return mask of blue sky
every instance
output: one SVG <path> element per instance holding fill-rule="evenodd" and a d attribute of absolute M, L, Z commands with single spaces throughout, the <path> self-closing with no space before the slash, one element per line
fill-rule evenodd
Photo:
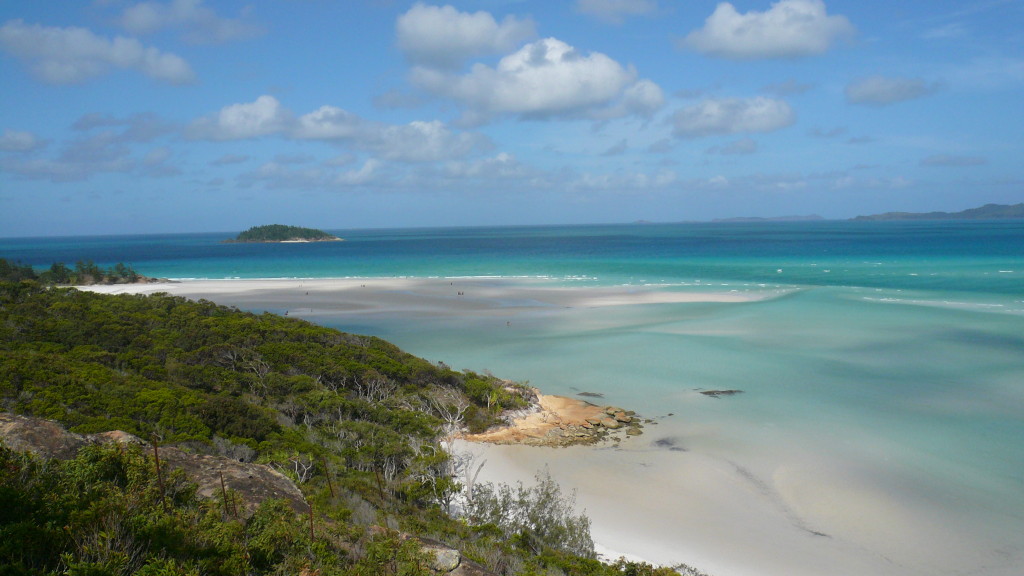
<path fill-rule="evenodd" d="M 225 231 L 272 223 L 338 228 L 707 220 L 720 217 L 816 214 L 832 219 L 893 210 L 958 210 L 988 203 L 1024 202 L 1024 3 L 1018 0 L 780 1 L 625 0 L 428 2 L 299 0 L 248 2 L 203 0 L 83 1 L 36 0 L 0 3 L 0 236 Z"/>

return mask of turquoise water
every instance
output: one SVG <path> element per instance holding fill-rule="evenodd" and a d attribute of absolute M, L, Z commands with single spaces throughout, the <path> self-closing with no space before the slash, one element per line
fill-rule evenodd
<path fill-rule="evenodd" d="M 457 276 L 537 277 L 597 284 L 631 284 L 712 282 L 796 284 L 960 291 L 1021 296 L 1024 225 L 1018 221 L 918 223 L 825 222 L 805 223 L 629 225 L 381 230 L 332 230 L 347 242 L 304 244 L 227 244 L 220 242 L 234 233 L 70 238 L 0 239 L 0 254 L 9 259 L 44 267 L 56 260 L 68 263 L 90 258 L 101 265 L 130 264 L 145 275 L 178 278 Z"/>
<path fill-rule="evenodd" d="M 812 469 L 823 478 L 854 482 L 865 499 L 899 511 L 898 530 L 938 531 L 935 538 L 880 552 L 852 535 L 850 542 L 892 562 L 894 574 L 1013 574 L 1024 565 L 1024 221 L 991 222 L 871 223 L 851 222 L 642 225 L 384 230 L 334 230 L 346 242 L 307 244 L 220 244 L 226 234 L 83 238 L 0 239 L 0 257 L 44 267 L 53 262 L 92 259 L 105 266 L 124 261 L 144 275 L 175 278 L 466 277 L 587 287 L 633 286 L 670 291 L 771 293 L 771 298 L 741 303 L 704 302 L 556 309 L 510 306 L 504 316 L 444 315 L 417 317 L 386 313 L 310 318 L 346 330 L 383 336 L 419 356 L 532 383 L 551 393 L 593 392 L 659 420 L 644 442 L 666 440 L 688 451 L 729 462 L 766 486 L 788 469 Z M 839 536 L 852 520 L 793 505 L 788 514 L 819 531 Z M 697 393 L 698 389 L 742 389 L 742 395 L 714 401 Z M 885 533 L 886 519 L 878 518 L 879 537 L 898 542 L 906 533 Z M 815 489 L 828 493 L 828 480 Z"/>

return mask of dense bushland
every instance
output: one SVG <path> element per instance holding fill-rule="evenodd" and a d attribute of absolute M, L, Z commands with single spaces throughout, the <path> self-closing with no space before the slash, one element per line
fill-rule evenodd
<path fill-rule="evenodd" d="M 472 465 L 446 452 L 442 440 L 454 429 L 481 430 L 497 422 L 501 411 L 526 405 L 525 387 L 484 374 L 461 372 L 417 358 L 378 338 L 354 335 L 271 314 L 258 315 L 210 303 L 167 296 L 103 295 L 25 281 L 0 283 L 0 409 L 57 420 L 77 433 L 118 429 L 194 451 L 265 463 L 293 477 L 313 505 L 322 536 L 309 536 L 308 523 L 283 506 L 271 502 L 249 520 L 225 520 L 216 502 L 196 501 L 185 478 L 176 478 L 172 510 L 155 509 L 150 465 L 141 453 L 91 448 L 70 463 L 44 462 L 4 450 L 0 507 L 0 542 L 27 541 L 31 546 L 0 545 L 0 565 L 16 566 L 13 573 L 140 574 L 220 573 L 203 564 L 208 557 L 223 563 L 232 574 L 296 573 L 301 568 L 339 574 L 417 574 L 422 564 L 393 530 L 440 539 L 497 573 L 648 574 L 652 567 L 629 562 L 611 566 L 594 561 L 587 517 L 577 514 L 549 477 L 540 477 L 537 487 L 474 486 L 473 498 L 453 507 Z"/>

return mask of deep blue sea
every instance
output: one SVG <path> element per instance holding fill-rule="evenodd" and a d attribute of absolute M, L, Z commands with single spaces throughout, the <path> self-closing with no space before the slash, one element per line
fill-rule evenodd
<path fill-rule="evenodd" d="M 375 315 L 309 317 L 339 328 L 381 336 L 422 357 L 525 381 L 557 394 L 594 393 L 658 419 L 658 425 L 633 444 L 636 467 L 621 481 L 647 481 L 673 493 L 652 506 L 642 492 L 615 495 L 652 515 L 692 519 L 689 524 L 647 522 L 660 528 L 632 546 L 653 542 L 710 559 L 717 575 L 756 573 L 782 547 L 791 551 L 787 574 L 860 574 L 866 571 L 821 568 L 854 559 L 873 574 L 1024 574 L 1024 220 L 1006 221 L 891 222 L 709 223 L 330 231 L 346 241 L 308 244 L 227 244 L 235 233 L 64 238 L 0 239 L 0 257 L 44 268 L 56 261 L 92 260 L 104 267 L 124 262 L 144 275 L 177 279 L 382 277 L 483 278 L 576 287 L 634 286 L 665 291 L 770 293 L 772 297 L 741 303 L 699 302 L 557 310 L 504 317 Z M 580 498 L 601 521 L 600 490 L 580 482 Z M 701 389 L 743 389 L 745 394 L 715 401 L 696 392 Z M 751 516 L 774 528 L 771 537 L 741 525 Z M 723 475 L 716 482 L 696 473 L 698 461 Z"/>

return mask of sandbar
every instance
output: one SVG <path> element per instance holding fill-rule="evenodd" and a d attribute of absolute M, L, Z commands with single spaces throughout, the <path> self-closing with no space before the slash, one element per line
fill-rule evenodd
<path fill-rule="evenodd" d="M 308 313 L 396 311 L 450 313 L 484 313 L 511 309 L 588 308 L 653 304 L 712 302 L 727 303 L 747 302 L 776 297 L 789 290 L 781 289 L 745 290 L 732 289 L 702 290 L 690 287 L 684 290 L 653 286 L 604 286 L 568 287 L 542 280 L 514 280 L 479 278 L 314 278 L 310 279 L 200 279 L 152 283 L 84 286 L 80 289 L 112 294 L 123 293 L 149 294 L 163 292 L 195 299 L 203 298 L 224 304 L 260 302 L 266 308 L 278 307 L 285 311 L 303 311 Z"/>

